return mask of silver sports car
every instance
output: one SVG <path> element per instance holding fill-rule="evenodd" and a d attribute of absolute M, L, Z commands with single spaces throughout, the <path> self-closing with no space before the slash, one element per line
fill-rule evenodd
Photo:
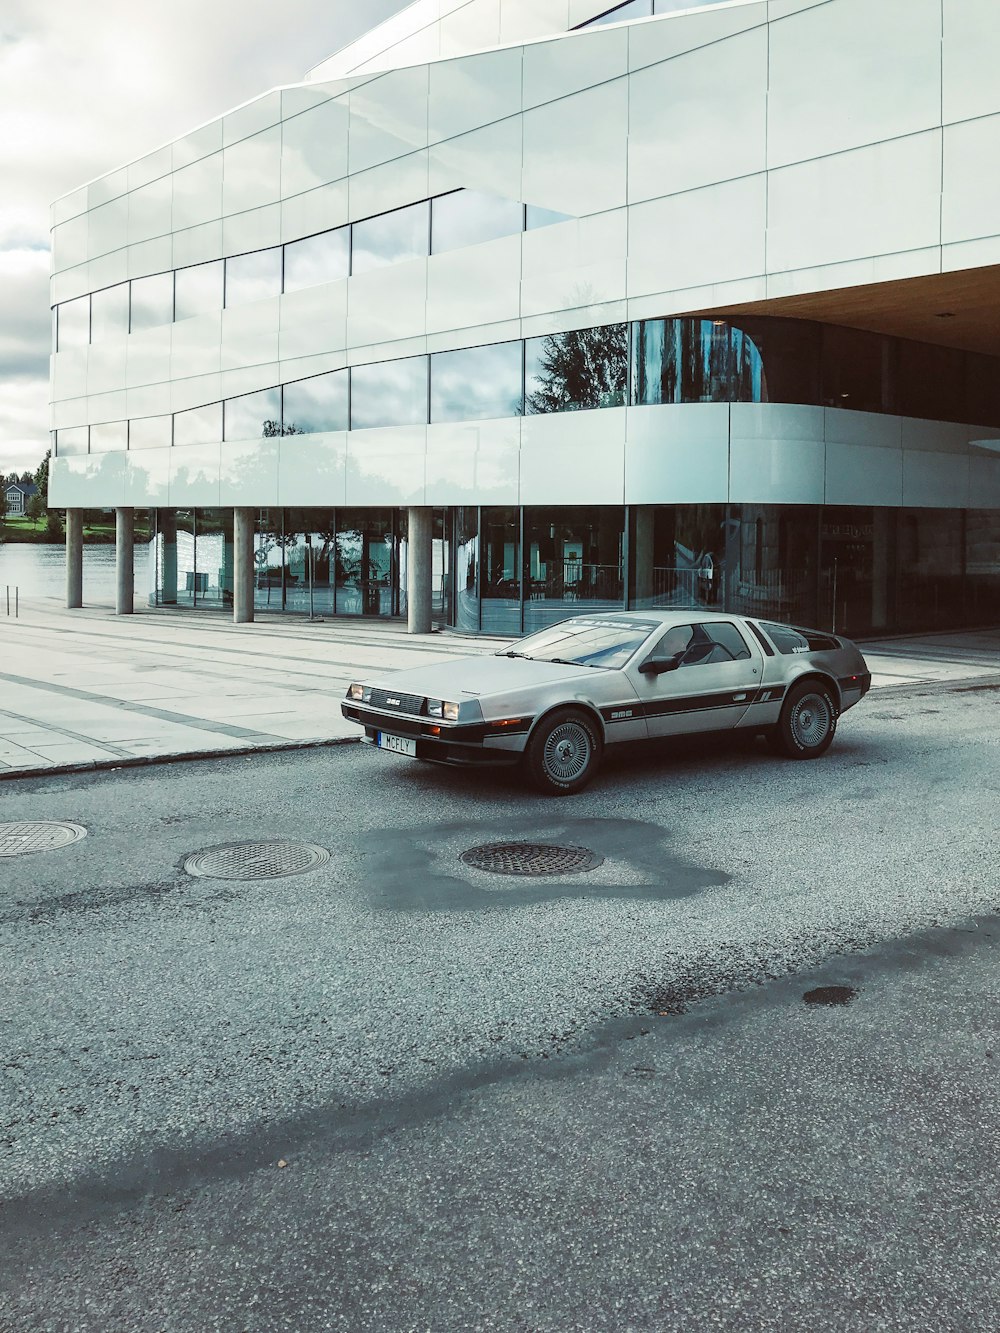
<path fill-rule="evenodd" d="M 365 742 L 398 754 L 451 764 L 522 763 L 535 785 L 546 794 L 576 793 L 592 778 L 606 746 L 650 738 L 738 729 L 765 734 L 775 751 L 794 759 L 816 758 L 831 745 L 839 716 L 866 694 L 872 681 L 863 656 L 853 642 L 831 634 L 734 615 L 687 610 L 655 610 L 577 616 L 530 635 L 494 655 L 467 657 L 352 684 L 342 705 L 343 716 L 363 726 Z"/>

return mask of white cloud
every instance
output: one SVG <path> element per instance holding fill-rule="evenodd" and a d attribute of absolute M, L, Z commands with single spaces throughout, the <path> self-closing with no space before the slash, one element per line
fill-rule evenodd
<path fill-rule="evenodd" d="M 141 5 L 132 0 L 3 0 L 0 27 L 0 254 L 0 471 L 35 465 L 48 445 L 47 381 L 49 208 L 55 198 L 275 86 L 300 81 L 307 69 L 405 4 L 405 0 L 285 0 L 249 7 L 244 0 L 166 0 L 156 5 Z"/>

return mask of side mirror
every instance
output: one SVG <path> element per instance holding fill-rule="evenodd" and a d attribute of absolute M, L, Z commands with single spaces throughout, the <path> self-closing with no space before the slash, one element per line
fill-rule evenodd
<path fill-rule="evenodd" d="M 638 669 L 644 675 L 658 676 L 664 673 L 673 671 L 678 669 L 680 664 L 680 655 L 673 655 L 669 657 L 655 657 L 651 656 L 641 663 Z"/>

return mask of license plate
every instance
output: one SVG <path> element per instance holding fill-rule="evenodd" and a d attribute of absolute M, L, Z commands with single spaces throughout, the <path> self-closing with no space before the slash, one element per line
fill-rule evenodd
<path fill-rule="evenodd" d="M 411 739 L 378 732 L 378 746 L 389 751 L 416 758 L 416 742 Z"/>

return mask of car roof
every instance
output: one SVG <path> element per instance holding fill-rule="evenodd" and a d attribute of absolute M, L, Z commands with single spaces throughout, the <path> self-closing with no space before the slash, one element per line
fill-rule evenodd
<path fill-rule="evenodd" d="M 663 624 L 675 624 L 706 623 L 722 621 L 730 621 L 746 618 L 738 614 L 714 611 L 703 608 L 661 608 L 657 607 L 605 612 L 596 611 L 590 612 L 582 611 L 568 615 L 564 619 L 571 620 L 585 619 L 633 621 L 637 619 L 659 622 Z"/>

